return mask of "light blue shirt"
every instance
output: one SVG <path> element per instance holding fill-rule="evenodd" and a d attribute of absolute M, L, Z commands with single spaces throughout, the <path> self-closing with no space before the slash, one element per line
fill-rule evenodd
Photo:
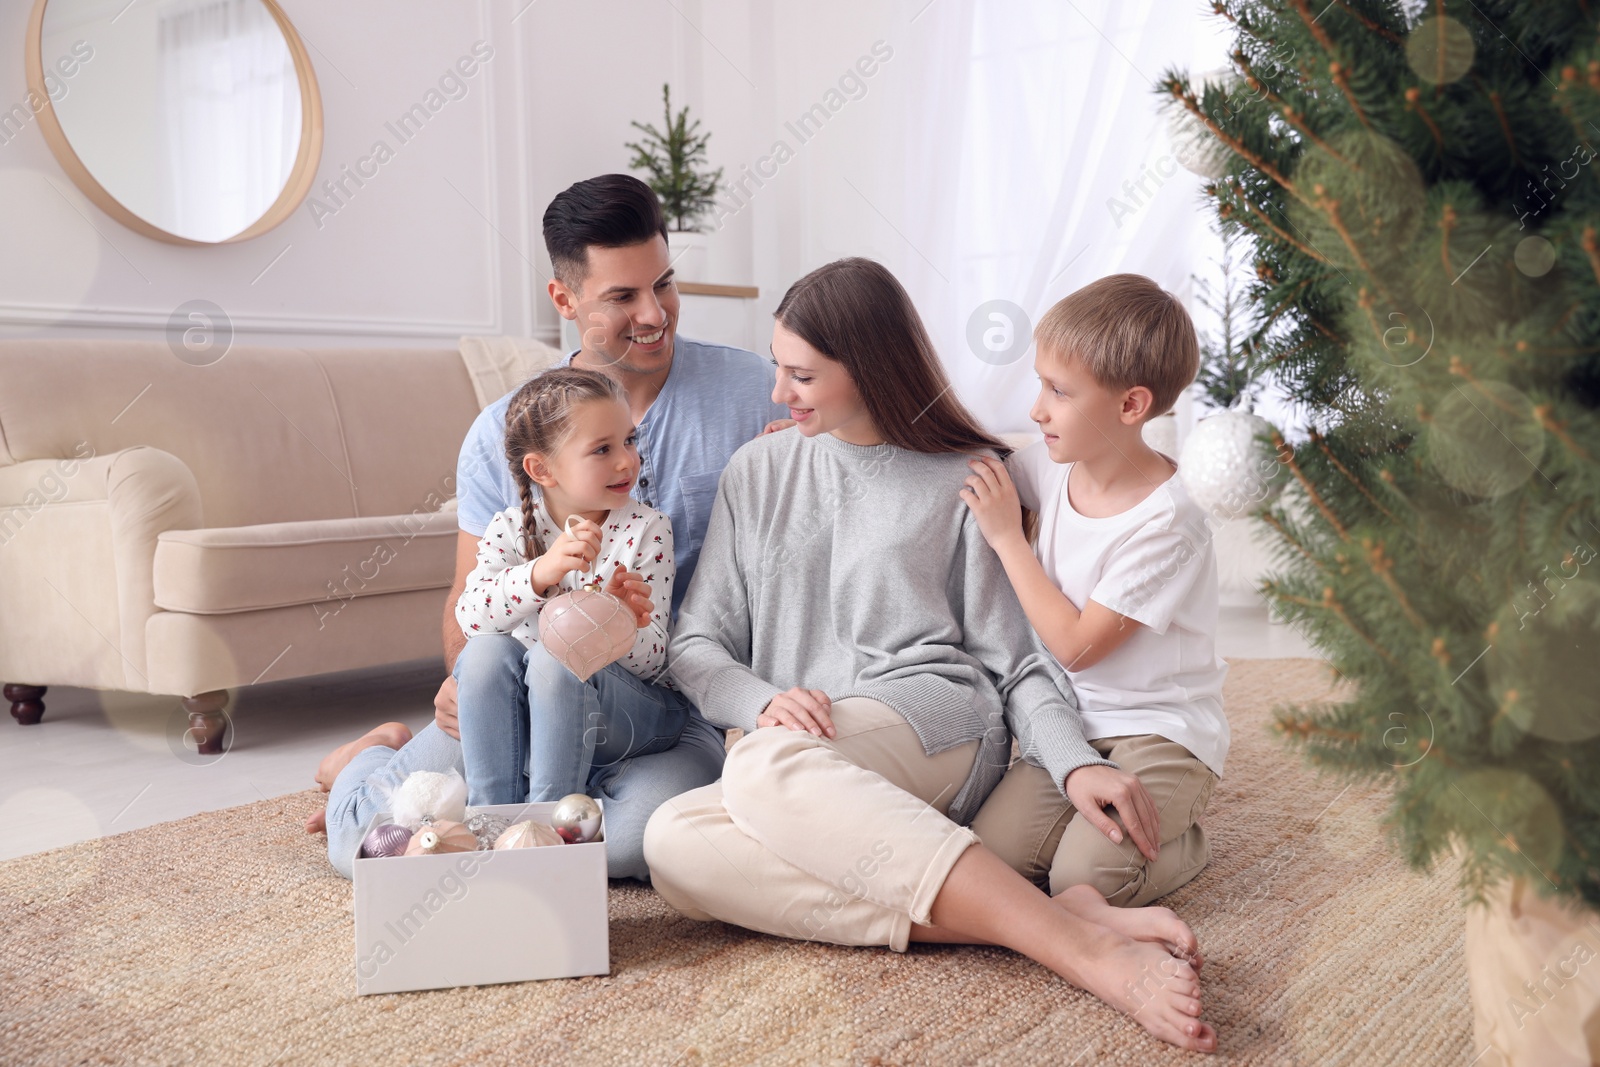
<path fill-rule="evenodd" d="M 735 451 L 773 420 L 787 417 L 787 409 L 770 401 L 776 374 L 771 362 L 747 350 L 695 341 L 679 336 L 675 338 L 673 363 L 661 391 L 636 428 L 642 470 L 633 494 L 638 500 L 667 514 L 672 519 L 677 561 L 671 609 L 674 619 L 695 570 L 722 470 Z M 505 417 L 513 391 L 486 407 L 472 423 L 459 454 L 457 476 L 459 528 L 480 538 L 494 515 L 521 502 L 504 449 Z M 564 357 L 560 365 L 569 365 L 575 352 Z"/>

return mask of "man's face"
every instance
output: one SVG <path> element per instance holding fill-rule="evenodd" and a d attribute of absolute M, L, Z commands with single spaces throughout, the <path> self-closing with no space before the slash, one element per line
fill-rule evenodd
<path fill-rule="evenodd" d="M 581 347 L 593 362 L 624 373 L 649 375 L 670 369 L 680 301 L 665 241 L 658 235 L 645 242 L 617 248 L 588 247 L 587 272 L 575 290 L 556 279 L 548 284 L 551 298 L 561 316 L 576 322 L 580 331 Z"/>

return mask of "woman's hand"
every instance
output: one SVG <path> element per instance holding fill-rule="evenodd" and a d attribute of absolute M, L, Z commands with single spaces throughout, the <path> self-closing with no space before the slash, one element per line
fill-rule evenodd
<path fill-rule="evenodd" d="M 968 461 L 973 473 L 967 477 L 959 495 L 977 520 L 981 532 L 991 547 L 997 550 L 1010 538 L 1023 538 L 1021 503 L 1015 487 L 1003 462 L 992 457 L 980 456 Z"/>
<path fill-rule="evenodd" d="M 836 737 L 836 730 L 831 719 L 831 701 L 824 691 L 793 688 L 775 696 L 757 717 L 757 727 L 783 726 L 792 730 L 807 731 L 816 736 Z"/>
<path fill-rule="evenodd" d="M 763 436 L 783 430 L 798 424 L 795 419 L 784 418 L 771 421 L 764 427 L 759 436 Z"/>
<path fill-rule="evenodd" d="M 634 615 L 637 628 L 642 629 L 650 625 L 653 612 L 652 588 L 639 573 L 628 570 L 619 562 L 607 582 L 604 591 L 620 600 Z"/>
<path fill-rule="evenodd" d="M 1159 814 L 1144 784 L 1132 773 L 1101 764 L 1080 766 L 1066 776 L 1065 793 L 1077 811 L 1114 843 L 1121 844 L 1123 832 L 1104 810 L 1108 805 L 1117 812 L 1139 851 L 1150 861 L 1156 861 L 1159 849 L 1160 831 Z"/>
<path fill-rule="evenodd" d="M 569 572 L 587 570 L 599 556 L 602 532 L 598 525 L 586 519 L 575 519 L 569 522 L 570 530 L 559 535 L 545 553 L 534 560 L 531 578 L 534 589 L 541 594 L 558 583 Z"/>

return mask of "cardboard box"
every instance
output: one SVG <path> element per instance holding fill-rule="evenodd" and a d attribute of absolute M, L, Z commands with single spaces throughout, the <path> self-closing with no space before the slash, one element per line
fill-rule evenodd
<path fill-rule="evenodd" d="M 358 995 L 602 974 L 609 974 L 608 884 L 603 825 L 600 837 L 593 842 L 531 848 L 354 860 L 353 880 Z M 482 807 L 510 819 L 548 821 L 554 802 Z"/>

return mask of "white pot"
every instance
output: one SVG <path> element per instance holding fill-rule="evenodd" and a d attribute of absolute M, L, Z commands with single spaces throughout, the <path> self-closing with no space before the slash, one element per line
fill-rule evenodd
<path fill-rule="evenodd" d="M 669 256 L 679 281 L 702 282 L 708 280 L 707 265 L 709 238 L 707 234 L 687 231 L 668 231 Z"/>
<path fill-rule="evenodd" d="M 1146 422 L 1142 428 L 1141 435 L 1144 442 L 1156 451 L 1176 460 L 1178 452 L 1178 439 L 1177 420 L 1174 413 L 1169 412 Z"/>
<path fill-rule="evenodd" d="M 1600 914 L 1570 902 L 1554 900 L 1537 892 L 1527 879 L 1515 878 L 1488 889 L 1485 904 L 1467 909 L 1465 948 L 1474 1019 L 1474 1044 L 1469 1058 L 1471 1063 L 1509 1067 L 1556 1067 L 1600 1062 Z"/>

